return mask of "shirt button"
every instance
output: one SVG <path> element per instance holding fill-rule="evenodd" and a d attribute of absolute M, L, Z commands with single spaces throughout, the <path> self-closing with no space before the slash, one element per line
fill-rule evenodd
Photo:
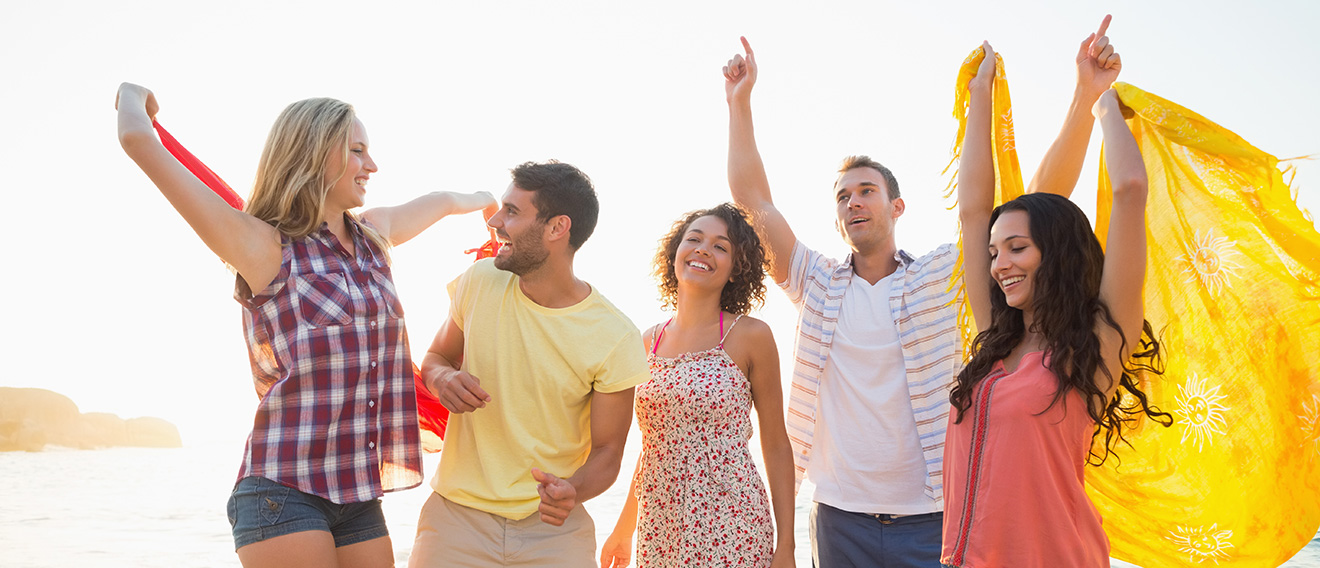
<path fill-rule="evenodd" d="M 375 361 L 373 361 L 370 363 L 370 367 L 374 369 L 375 368 L 377 367 L 377 362 Z"/>
<path fill-rule="evenodd" d="M 377 326 L 377 322 L 373 321 L 371 322 L 370 323 L 370 327 L 374 328 Z"/>
<path fill-rule="evenodd" d="M 372 449 L 376 448 L 374 442 L 369 442 L 368 447 Z"/>
<path fill-rule="evenodd" d="M 369 407 L 374 407 L 376 403 L 375 402 L 374 400 L 369 400 L 369 404 L 368 402 Z"/>

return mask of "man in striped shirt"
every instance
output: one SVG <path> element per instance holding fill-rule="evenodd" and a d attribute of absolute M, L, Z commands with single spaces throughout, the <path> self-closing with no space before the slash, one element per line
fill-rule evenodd
<path fill-rule="evenodd" d="M 814 565 L 825 568 L 837 566 L 939 566 L 943 513 L 943 448 L 949 408 L 948 389 L 962 366 L 962 346 L 957 324 L 958 252 L 952 243 L 918 258 L 896 248 L 895 225 L 905 208 L 896 179 L 887 167 L 863 155 L 845 158 L 834 186 L 838 230 L 852 252 L 841 261 L 824 256 L 800 243 L 774 203 L 753 132 L 750 97 L 757 73 L 754 54 L 744 38 L 745 55 L 736 55 L 724 70 L 730 114 L 728 177 L 735 202 L 749 212 L 772 252 L 772 275 L 799 310 L 787 423 L 799 484 L 805 475 L 816 485 L 809 524 Z M 1078 89 L 1061 135 L 1046 155 L 1028 191 L 1036 190 L 1037 183 L 1069 192 L 1077 180 L 1091 130 L 1090 106 L 1105 78 L 1089 73 L 1091 63 L 1078 53 Z"/>

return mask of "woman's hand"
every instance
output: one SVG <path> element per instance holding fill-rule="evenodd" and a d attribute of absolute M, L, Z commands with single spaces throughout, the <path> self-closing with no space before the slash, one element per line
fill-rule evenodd
<path fill-rule="evenodd" d="M 996 69 L 996 53 L 987 40 L 983 41 L 982 50 L 983 48 L 984 57 L 978 68 L 976 75 L 969 82 L 969 88 L 973 90 L 980 89 L 989 89 L 992 87 Z"/>
<path fill-rule="evenodd" d="M 121 84 L 116 96 L 115 109 L 118 110 L 121 100 L 128 104 L 129 100 L 136 101 L 143 101 L 135 104 L 142 104 L 148 118 L 153 120 L 159 109 L 159 106 L 151 90 L 135 84 L 125 82 Z"/>
<path fill-rule="evenodd" d="M 632 548 L 632 535 L 615 530 L 605 541 L 602 547 L 600 562 L 601 568 L 622 568 L 628 566 L 631 560 Z"/>
<path fill-rule="evenodd" d="M 771 563 L 770 568 L 795 568 L 795 559 L 791 550 L 776 550 Z"/>

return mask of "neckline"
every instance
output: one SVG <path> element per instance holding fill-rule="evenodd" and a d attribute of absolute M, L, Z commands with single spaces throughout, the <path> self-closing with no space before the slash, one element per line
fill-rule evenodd
<path fill-rule="evenodd" d="M 992 370 L 1001 370 L 1007 375 L 1015 374 L 1017 372 L 1022 369 L 1024 362 L 1030 357 L 1034 355 L 1041 359 L 1043 362 L 1044 356 L 1044 350 L 1035 350 L 1024 353 L 1019 360 L 1017 366 L 1011 371 L 1008 370 L 1003 359 L 998 360 Z"/>

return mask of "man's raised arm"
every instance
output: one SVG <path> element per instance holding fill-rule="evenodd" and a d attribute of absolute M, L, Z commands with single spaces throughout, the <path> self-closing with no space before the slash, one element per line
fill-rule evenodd
<path fill-rule="evenodd" d="M 1082 41 L 1076 57 L 1077 81 L 1072 102 L 1063 126 L 1057 138 L 1050 147 L 1030 181 L 1027 192 L 1044 192 L 1070 196 L 1079 178 L 1094 124 L 1092 107 L 1102 94 L 1107 91 L 1117 78 L 1122 66 L 1120 56 L 1109 43 L 1106 33 L 1111 17 L 1107 15 L 1103 20 L 1098 30 Z"/>
<path fill-rule="evenodd" d="M 777 283 L 788 279 L 792 253 L 796 243 L 796 238 L 786 220 L 773 203 L 764 165 L 756 145 L 752 117 L 750 98 L 757 74 L 757 65 L 753 51 L 745 38 L 741 38 L 746 53 L 734 56 L 724 68 L 726 95 L 730 115 L 729 124 L 728 179 L 734 202 L 749 213 L 755 226 L 765 239 L 770 249 L 772 260 L 771 275 Z"/>

